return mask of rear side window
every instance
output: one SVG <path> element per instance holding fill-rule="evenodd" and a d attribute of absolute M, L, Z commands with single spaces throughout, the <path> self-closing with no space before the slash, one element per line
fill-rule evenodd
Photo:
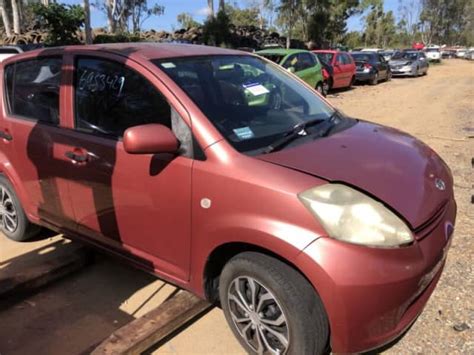
<path fill-rule="evenodd" d="M 344 64 L 348 65 L 353 64 L 353 60 L 352 60 L 351 56 L 350 56 L 346 54 L 342 54 L 343 62 Z"/>
<path fill-rule="evenodd" d="M 338 54 L 336 58 L 336 60 L 337 64 L 341 64 L 339 65 L 345 64 L 344 61 L 343 56 L 342 54 Z"/>
<path fill-rule="evenodd" d="M 6 98 L 8 110 L 9 114 L 56 125 L 59 123 L 59 103 L 61 75 L 61 69 L 62 59 L 56 58 L 43 58 L 19 62 L 6 67 L 5 72 Z"/>
<path fill-rule="evenodd" d="M 298 55 L 298 64 L 296 70 L 299 71 L 307 69 L 312 67 L 315 66 L 315 62 L 314 59 L 310 53 L 301 53 L 299 54 Z"/>
<path fill-rule="evenodd" d="M 78 58 L 75 79 L 75 122 L 78 130 L 120 138 L 126 129 L 133 126 L 152 123 L 159 123 L 171 128 L 171 108 L 169 104 L 150 82 L 133 70 L 120 63 L 108 60 L 96 58 Z"/>

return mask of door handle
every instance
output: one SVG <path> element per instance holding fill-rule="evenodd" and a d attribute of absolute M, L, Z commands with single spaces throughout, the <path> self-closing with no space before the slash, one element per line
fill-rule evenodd
<path fill-rule="evenodd" d="M 79 154 L 75 152 L 71 151 L 67 151 L 65 154 L 66 157 L 70 159 L 75 163 L 83 163 L 87 162 L 88 158 L 88 155 L 86 154 Z"/>
<path fill-rule="evenodd" d="M 0 131 L 0 138 L 3 139 L 7 140 L 8 141 L 12 141 L 13 139 L 13 137 L 8 132 L 4 131 Z"/>

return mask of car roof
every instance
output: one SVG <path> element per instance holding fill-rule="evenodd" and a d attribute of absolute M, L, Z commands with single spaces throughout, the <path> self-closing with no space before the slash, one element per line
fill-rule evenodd
<path fill-rule="evenodd" d="M 37 55 L 42 55 L 80 52 L 85 51 L 91 51 L 108 52 L 132 58 L 137 57 L 148 60 L 170 58 L 194 56 L 219 55 L 251 55 L 242 51 L 233 50 L 215 47 L 201 45 L 170 43 L 140 42 L 138 43 L 120 43 L 108 44 L 82 45 L 59 47 L 44 48 L 31 51 L 24 54 L 15 55 L 15 60 L 20 60 L 24 57 L 29 57 Z"/>
<path fill-rule="evenodd" d="M 258 54 L 262 54 L 279 55 L 285 55 L 299 53 L 305 53 L 310 51 L 299 49 L 294 49 L 276 48 L 272 48 L 270 49 L 266 49 L 255 52 Z"/>
<path fill-rule="evenodd" d="M 329 54 L 343 53 L 343 52 L 336 50 L 314 50 L 311 52 L 316 53 L 331 53 Z"/>

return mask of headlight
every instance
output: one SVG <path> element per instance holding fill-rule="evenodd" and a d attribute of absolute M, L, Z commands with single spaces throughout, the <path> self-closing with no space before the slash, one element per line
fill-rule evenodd
<path fill-rule="evenodd" d="M 320 222 L 330 237 L 355 244 L 382 247 L 395 247 L 410 243 L 414 240 L 411 232 L 404 222 L 382 204 L 356 190 L 341 184 L 327 184 L 310 189 L 299 194 L 298 197 Z"/>

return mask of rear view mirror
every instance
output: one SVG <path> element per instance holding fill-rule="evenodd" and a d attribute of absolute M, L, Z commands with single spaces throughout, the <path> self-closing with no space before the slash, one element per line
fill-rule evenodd
<path fill-rule="evenodd" d="M 147 124 L 128 128 L 125 132 L 123 138 L 123 143 L 125 151 L 130 154 L 148 154 L 169 153 L 173 153 L 177 151 L 179 147 L 179 143 L 173 132 L 166 126 L 159 124 Z"/>

